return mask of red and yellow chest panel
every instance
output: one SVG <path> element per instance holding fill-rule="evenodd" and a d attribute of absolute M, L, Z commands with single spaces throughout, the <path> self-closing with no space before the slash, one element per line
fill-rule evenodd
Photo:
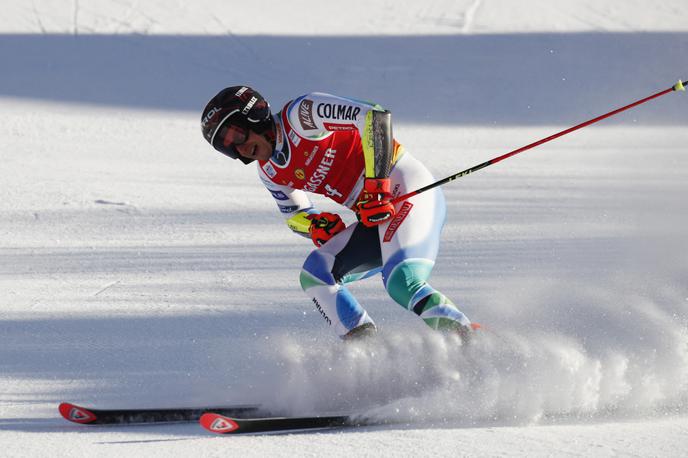
<path fill-rule="evenodd" d="M 329 132 L 321 137 L 313 138 L 301 136 L 292 128 L 286 115 L 286 110 L 279 114 L 281 123 L 277 127 L 276 151 L 270 160 L 260 162 L 261 169 L 273 183 L 327 196 L 340 204 L 344 203 L 363 173 L 365 164 L 359 131 L 354 126 L 348 130 L 340 130 Z"/>

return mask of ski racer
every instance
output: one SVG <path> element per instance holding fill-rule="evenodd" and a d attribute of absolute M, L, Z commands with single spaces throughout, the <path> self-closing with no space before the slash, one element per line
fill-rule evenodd
<path fill-rule="evenodd" d="M 436 188 L 395 204 L 390 201 L 395 197 L 409 192 L 435 181 L 428 170 L 393 138 L 390 112 L 375 104 L 323 93 L 309 93 L 288 102 L 279 113 L 272 114 L 268 102 L 255 90 L 245 85 L 225 88 L 209 101 L 202 114 L 201 125 L 204 138 L 218 151 L 245 164 L 256 162 L 259 177 L 276 202 L 290 229 L 300 235 L 310 238 L 317 247 L 307 256 L 300 274 L 300 284 L 326 322 L 343 339 L 357 338 L 374 334 L 376 327 L 373 320 L 345 285 L 381 272 L 383 284 L 391 298 L 403 307 L 419 316 L 431 328 L 458 333 L 465 341 L 474 329 L 471 322 L 451 300 L 428 283 L 438 250 L 441 230 L 445 219 L 445 200 L 441 190 Z M 338 214 L 318 211 L 312 204 L 307 193 L 321 194 L 356 213 L 359 221 L 347 227 Z"/>

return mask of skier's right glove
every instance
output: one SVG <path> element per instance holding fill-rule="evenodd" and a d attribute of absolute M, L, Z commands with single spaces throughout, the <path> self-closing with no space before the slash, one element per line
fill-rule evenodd
<path fill-rule="evenodd" d="M 323 212 L 321 213 L 308 215 L 307 218 L 311 220 L 309 231 L 313 243 L 319 248 L 337 234 L 344 230 L 346 226 L 339 215 L 327 212 Z"/>

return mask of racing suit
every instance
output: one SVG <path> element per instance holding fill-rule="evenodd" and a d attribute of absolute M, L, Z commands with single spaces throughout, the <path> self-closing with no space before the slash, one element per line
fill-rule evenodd
<path fill-rule="evenodd" d="M 398 304 L 418 315 L 431 327 L 437 329 L 459 325 L 470 326 L 470 321 L 448 298 L 431 286 L 428 282 L 438 252 L 440 235 L 445 218 L 445 203 L 442 190 L 435 188 L 395 205 L 396 215 L 389 221 L 374 227 L 367 227 L 360 223 L 352 224 L 319 248 L 313 250 L 305 260 L 300 276 L 301 285 L 325 320 L 341 338 L 361 326 L 373 324 L 372 318 L 345 286 L 349 282 L 367 278 L 380 272 L 387 292 Z M 387 160 L 393 196 L 399 196 L 431 183 L 435 180 L 426 168 L 394 141 L 390 158 L 375 157 L 366 144 L 370 129 L 371 115 L 385 111 L 378 105 L 323 93 L 310 93 L 288 102 L 280 112 L 274 115 L 276 134 L 275 149 L 269 161 L 258 161 L 259 176 L 294 232 L 307 236 L 310 222 L 306 215 L 317 213 L 306 192 L 323 195 L 348 208 L 353 208 L 362 192 L 364 179 L 383 167 L 373 161 Z"/>

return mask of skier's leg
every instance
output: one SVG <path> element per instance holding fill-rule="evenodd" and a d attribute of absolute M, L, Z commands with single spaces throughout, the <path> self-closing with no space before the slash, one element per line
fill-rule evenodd
<path fill-rule="evenodd" d="M 381 258 L 376 228 L 370 229 L 360 224 L 354 224 L 333 238 L 322 247 L 311 252 L 304 262 L 300 277 L 300 282 L 303 289 L 312 299 L 315 306 L 328 324 L 334 327 L 335 332 L 342 338 L 355 336 L 365 330 L 374 330 L 374 323 L 365 310 L 346 287 L 345 283 L 367 277 L 380 271 Z"/>
<path fill-rule="evenodd" d="M 445 200 L 441 189 L 436 188 L 411 198 L 397 206 L 397 214 L 391 222 L 381 227 L 379 235 L 383 262 L 383 281 L 389 294 L 397 303 L 420 316 L 426 324 L 435 329 L 470 327 L 470 321 L 456 306 L 451 300 L 428 283 L 438 251 L 441 231 L 444 223 L 446 210 Z M 425 167 L 407 152 L 396 165 L 391 175 L 393 187 L 398 185 L 398 196 L 433 182 L 433 177 Z"/>

